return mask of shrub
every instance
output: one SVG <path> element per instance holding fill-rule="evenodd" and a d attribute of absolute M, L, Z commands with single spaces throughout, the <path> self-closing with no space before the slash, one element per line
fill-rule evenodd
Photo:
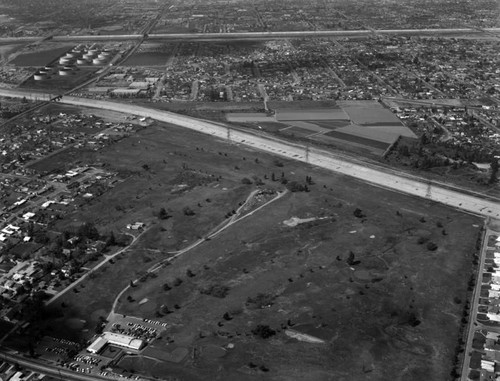
<path fill-rule="evenodd" d="M 427 247 L 427 248 L 429 251 L 433 251 L 437 250 L 438 246 L 433 242 L 428 242 Z"/>
<path fill-rule="evenodd" d="M 267 325 L 263 325 L 259 324 L 257 327 L 252 330 L 252 333 L 256 336 L 258 336 L 264 339 L 266 339 L 276 334 L 276 331 L 271 328 Z"/>
<path fill-rule="evenodd" d="M 292 192 L 308 192 L 309 190 L 307 186 L 308 185 L 303 185 L 295 181 L 292 181 L 287 184 L 286 185 L 287 189 Z"/>
<path fill-rule="evenodd" d="M 262 308 L 267 307 L 273 305 L 274 300 L 275 296 L 269 294 L 259 293 L 254 298 L 248 297 L 247 302 L 247 304 L 253 304 L 258 308 Z"/>
<path fill-rule="evenodd" d="M 358 218 L 363 218 L 367 216 L 362 212 L 362 210 L 358 208 L 357 207 L 353 213 L 354 216 Z"/>
<path fill-rule="evenodd" d="M 252 183 L 252 181 L 248 178 L 246 177 L 242 179 L 241 182 L 243 184 L 247 185 L 251 185 Z"/>
<path fill-rule="evenodd" d="M 183 208 L 183 211 L 184 215 L 188 216 L 192 216 L 196 214 L 195 213 L 190 207 L 187 206 Z"/>
<path fill-rule="evenodd" d="M 212 285 L 204 289 L 200 290 L 201 295 L 202 294 L 209 295 L 214 297 L 221 298 L 221 299 L 226 297 L 230 289 L 229 287 L 225 285 L 221 285 L 217 284 L 218 285 Z"/>

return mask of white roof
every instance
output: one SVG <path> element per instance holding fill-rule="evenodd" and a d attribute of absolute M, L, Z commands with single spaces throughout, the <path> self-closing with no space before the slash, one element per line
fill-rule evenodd
<path fill-rule="evenodd" d="M 87 347 L 87 351 L 91 352 L 92 353 L 96 353 L 100 351 L 107 343 L 107 341 L 106 339 L 102 337 L 98 337 L 91 345 Z"/>
<path fill-rule="evenodd" d="M 134 337 L 126 335 L 109 332 L 104 332 L 103 336 L 109 343 L 114 344 L 121 346 L 127 347 L 127 348 L 139 350 L 144 342 L 139 339 L 135 339 Z"/>
<path fill-rule="evenodd" d="M 35 213 L 31 212 L 28 212 L 23 215 L 23 219 L 29 219 L 35 216 Z"/>
<path fill-rule="evenodd" d="M 487 316 L 490 320 L 500 322 L 500 315 L 499 315 L 495 313 L 488 313 Z"/>

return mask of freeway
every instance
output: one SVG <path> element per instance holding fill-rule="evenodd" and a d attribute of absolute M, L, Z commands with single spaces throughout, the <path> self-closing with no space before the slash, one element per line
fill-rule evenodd
<path fill-rule="evenodd" d="M 378 186 L 445 204 L 474 214 L 495 218 L 500 218 L 500 204 L 499 200 L 488 199 L 476 194 L 465 193 L 460 189 L 442 185 L 416 176 L 404 176 L 380 166 L 380 167 L 347 161 L 345 158 L 340 158 L 330 152 L 314 148 L 310 148 L 268 136 L 257 135 L 248 131 L 236 130 L 223 125 L 169 112 L 151 109 L 134 105 L 64 96 L 61 102 L 73 105 L 106 109 L 126 113 L 131 113 L 184 127 L 216 137 L 284 157 L 304 162 L 365 181 Z"/>
<path fill-rule="evenodd" d="M 60 42 L 95 41 L 123 41 L 140 40 L 145 37 L 150 40 L 247 40 L 293 38 L 318 37 L 348 37 L 371 36 L 375 33 L 385 35 L 458 35 L 463 34 L 480 36 L 499 32 L 500 28 L 487 28 L 479 30 L 477 28 L 433 29 L 391 29 L 379 30 L 369 29 L 347 30 L 322 30 L 300 31 L 255 32 L 213 33 L 183 33 L 161 34 L 148 34 L 147 32 L 153 28 L 149 28 L 142 34 L 106 35 L 55 35 L 50 37 L 50 40 Z M 0 43 L 34 42 L 38 40 L 38 37 L 8 37 L 4 38 L 0 38 Z"/>
<path fill-rule="evenodd" d="M 272 136 L 267 136 L 251 131 L 243 131 L 221 124 L 198 119 L 166 111 L 158 110 L 136 105 L 68 96 L 62 96 L 60 103 L 93 108 L 104 109 L 129 114 L 133 114 L 180 126 L 238 144 L 244 145 L 280 156 L 308 163 L 329 170 L 359 179 L 377 186 L 444 204 L 473 214 L 496 219 L 500 218 L 500 200 L 490 198 L 446 184 L 440 183 L 423 178 L 404 174 L 378 165 L 359 162 L 338 155 L 334 153 L 282 140 Z M 19 90 L 15 91 L 0 89 L 0 95 L 9 96 L 20 96 L 24 93 Z M 26 98 L 31 95 L 26 93 Z"/>

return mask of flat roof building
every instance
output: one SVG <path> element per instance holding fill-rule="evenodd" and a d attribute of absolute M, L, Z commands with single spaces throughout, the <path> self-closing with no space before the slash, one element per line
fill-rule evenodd
<path fill-rule="evenodd" d="M 87 347 L 87 351 L 91 353 L 96 354 L 100 352 L 107 343 L 107 340 L 104 338 L 100 336 L 94 341 L 93 341 L 91 345 Z"/>
<path fill-rule="evenodd" d="M 143 346 L 143 340 L 137 339 L 131 336 L 116 333 L 108 332 L 104 332 L 103 336 L 109 343 L 131 349 L 138 350 Z"/>

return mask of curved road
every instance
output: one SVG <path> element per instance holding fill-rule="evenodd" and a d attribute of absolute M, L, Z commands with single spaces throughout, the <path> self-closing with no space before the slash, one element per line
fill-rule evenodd
<path fill-rule="evenodd" d="M 195 248 L 208 239 L 212 239 L 218 235 L 223 231 L 234 224 L 252 215 L 263 208 L 279 199 L 289 192 L 285 190 L 277 193 L 277 196 L 266 202 L 250 212 L 242 216 L 240 216 L 241 211 L 245 208 L 257 193 L 259 193 L 259 190 L 253 190 L 242 205 L 237 209 L 235 214 L 222 222 L 210 232 L 207 236 L 196 241 L 185 248 L 177 251 L 166 253 L 171 255 L 166 259 L 162 260 L 155 264 L 147 270 L 147 274 L 160 270 L 164 263 L 172 261 L 178 257 Z M 114 317 L 116 308 L 121 297 L 131 286 L 129 284 L 117 295 L 114 301 L 110 312 L 106 320 L 111 321 Z M 134 285 L 138 283 L 140 278 L 131 281 Z"/>

